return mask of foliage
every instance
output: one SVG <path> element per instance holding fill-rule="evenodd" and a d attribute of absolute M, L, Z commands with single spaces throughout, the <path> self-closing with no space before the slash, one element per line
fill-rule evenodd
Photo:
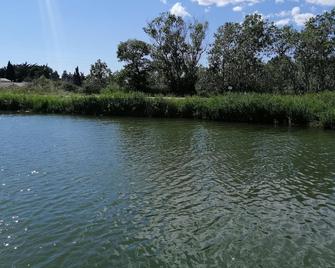
<path fill-rule="evenodd" d="M 127 62 L 122 72 L 122 77 L 124 82 L 124 86 L 129 89 L 147 91 L 149 87 L 148 81 L 149 73 L 151 67 L 151 63 L 148 57 L 150 53 L 150 46 L 146 43 L 142 41 L 133 39 L 125 42 L 121 42 L 118 47 L 117 55 L 120 61 Z"/>
<path fill-rule="evenodd" d="M 261 59 L 265 56 L 266 51 L 271 44 L 271 25 L 258 14 L 254 14 L 246 16 L 242 24 L 236 23 L 227 23 L 219 28 L 215 35 L 215 39 L 209 54 L 209 66 L 216 80 L 217 87 L 219 92 L 225 91 L 231 88 L 237 91 L 248 91 L 254 89 L 261 89 L 260 78 L 264 74 L 264 70 Z"/>
<path fill-rule="evenodd" d="M 154 94 L 169 94 L 181 96 L 192 95 L 210 96 L 223 94 L 229 92 L 256 92 L 284 94 L 301 94 L 317 92 L 335 89 L 335 8 L 329 12 L 325 12 L 307 21 L 304 28 L 298 30 L 288 26 L 278 27 L 257 14 L 247 15 L 242 23 L 227 23 L 219 27 L 208 50 L 208 65 L 201 66 L 200 61 L 206 50 L 204 44 L 206 37 L 207 23 L 189 22 L 180 17 L 165 12 L 148 23 L 144 30 L 150 39 L 149 43 L 134 39 L 120 43 L 117 53 L 118 59 L 124 63 L 124 68 L 112 74 L 106 63 L 99 60 L 91 66 L 90 74 L 86 77 L 76 68 L 73 74 L 64 70 L 60 82 L 58 73 L 46 65 L 16 64 L 9 62 L 7 66 L 0 69 L 0 77 L 6 77 L 15 82 L 30 81 L 37 88 L 41 88 L 40 84 L 45 84 L 47 93 L 51 88 L 74 92 L 80 91 L 89 94 L 96 94 L 101 92 L 114 91 L 107 85 L 126 91 L 139 91 Z M 42 80 L 35 85 L 41 77 L 57 82 L 51 85 Z"/>
<path fill-rule="evenodd" d="M 11 81 L 15 81 L 15 71 L 14 67 L 11 63 L 10 60 L 7 65 L 6 72 L 6 78 Z"/>
<path fill-rule="evenodd" d="M 110 76 L 111 76 L 111 72 L 106 63 L 101 61 L 100 58 L 97 62 L 92 65 L 91 66 L 89 78 L 101 84 L 105 84 L 107 83 Z"/>
<path fill-rule="evenodd" d="M 12 81 L 19 82 L 24 82 L 22 81 L 30 82 L 35 79 L 37 79 L 43 76 L 47 78 L 55 81 L 59 79 L 59 77 L 58 73 L 51 68 L 46 65 L 40 65 L 34 64 L 32 65 L 27 63 L 19 64 L 12 64 L 9 61 L 7 67 L 0 68 L 0 77 L 4 77 Z"/>
<path fill-rule="evenodd" d="M 73 75 L 73 84 L 77 86 L 81 86 L 83 81 L 82 76 L 79 71 L 79 67 L 77 66 L 75 69 L 75 71 Z"/>
<path fill-rule="evenodd" d="M 335 46 L 335 8 L 330 12 L 326 12 L 311 19 L 306 23 L 305 28 L 299 35 L 299 38 L 296 47 L 295 57 L 299 71 L 299 77 L 301 85 L 306 92 L 324 90 L 328 88 L 333 88 L 335 85 L 334 80 Z"/>
<path fill-rule="evenodd" d="M 99 59 L 97 62 L 92 65 L 91 64 L 90 74 L 87 78 L 84 84 L 84 92 L 88 94 L 93 94 L 98 93 L 105 87 L 106 87 L 111 77 L 111 70 L 110 70 L 105 62 L 103 62 Z"/>
<path fill-rule="evenodd" d="M 120 115 L 139 116 L 162 117 L 178 117 L 240 122 L 267 123 L 286 124 L 292 125 L 301 124 L 314 124 L 319 122 L 326 128 L 335 128 L 335 114 L 334 110 L 335 96 L 335 92 L 329 92 L 309 94 L 300 96 L 296 95 L 285 95 L 250 93 L 245 94 L 241 93 L 227 93 L 220 96 L 215 96 L 207 98 L 199 97 L 188 97 L 184 98 L 168 97 L 149 97 L 141 93 L 127 93 L 116 91 L 107 94 L 93 95 L 81 95 L 77 94 L 65 95 L 60 95 L 50 94 L 48 95 L 7 92 L 0 92 L 0 110 L 5 111 L 29 111 L 37 113 L 59 113 L 76 114 L 99 115 Z"/>
<path fill-rule="evenodd" d="M 195 86 L 197 79 L 198 64 L 204 51 L 203 44 L 207 27 L 207 23 L 202 23 L 196 22 L 192 24 L 188 24 L 180 17 L 167 13 L 163 13 L 152 21 L 143 29 L 153 41 L 152 45 L 151 56 L 153 60 L 153 65 L 156 71 L 160 73 L 163 78 L 168 88 L 178 95 L 191 94 L 195 94 Z"/>

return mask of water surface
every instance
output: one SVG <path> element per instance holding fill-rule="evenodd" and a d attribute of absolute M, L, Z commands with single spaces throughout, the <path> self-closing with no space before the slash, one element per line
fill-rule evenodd
<path fill-rule="evenodd" d="M 303 267 L 335 267 L 335 133 L 316 129 L 294 129 L 180 120 L 164 120 L 117 118 L 112 119 L 52 116 L 21 116 L 2 115 L 0 119 L 0 267 Z"/>

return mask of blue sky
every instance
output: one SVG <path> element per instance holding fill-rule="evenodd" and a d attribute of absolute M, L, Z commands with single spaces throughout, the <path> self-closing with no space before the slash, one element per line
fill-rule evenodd
<path fill-rule="evenodd" d="M 6 65 L 9 59 L 14 63 L 21 63 L 26 61 L 30 63 L 47 64 L 60 72 L 65 69 L 72 72 L 78 64 L 81 71 L 88 72 L 90 65 L 99 58 L 105 61 L 113 71 L 122 67 L 116 57 L 116 49 L 120 41 L 124 41 L 130 38 L 148 40 L 142 29 L 146 23 L 162 12 L 168 11 L 184 17 L 189 20 L 196 18 L 201 21 L 209 21 L 209 36 L 206 42 L 210 42 L 211 38 L 217 27 L 228 21 L 240 22 L 246 14 L 258 12 L 268 19 L 274 21 L 279 25 L 291 24 L 295 27 L 300 27 L 307 18 L 335 7 L 335 0 L 175 0 L 59 0 L 1 0 L 0 11 L 1 38 L 0 47 L 0 66 Z"/>

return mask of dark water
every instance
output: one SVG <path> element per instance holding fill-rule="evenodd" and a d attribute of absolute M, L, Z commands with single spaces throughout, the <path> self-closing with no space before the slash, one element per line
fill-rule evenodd
<path fill-rule="evenodd" d="M 335 267 L 335 133 L 314 129 L 292 129 L 204 122 L 142 119 L 103 119 L 50 116 L 14 116 L 2 115 L 0 119 L 0 267 Z"/>

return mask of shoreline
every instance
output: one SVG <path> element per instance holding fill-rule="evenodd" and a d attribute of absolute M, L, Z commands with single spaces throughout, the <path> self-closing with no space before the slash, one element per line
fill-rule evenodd
<path fill-rule="evenodd" d="M 49 94 L 45 95 L 32 93 L 0 92 L 0 113 L 37 114 L 54 114 L 108 116 L 122 116 L 164 118 L 185 118 L 229 122 L 267 124 L 275 125 L 321 127 L 328 129 L 335 129 L 335 93 L 331 92 L 313 93 L 302 95 L 285 95 L 253 93 L 228 93 L 223 95 L 210 97 L 159 97 L 147 96 L 141 93 L 129 93 L 117 92 L 112 94 L 90 95 L 73 94 L 69 95 L 62 94 L 54 95 Z"/>

